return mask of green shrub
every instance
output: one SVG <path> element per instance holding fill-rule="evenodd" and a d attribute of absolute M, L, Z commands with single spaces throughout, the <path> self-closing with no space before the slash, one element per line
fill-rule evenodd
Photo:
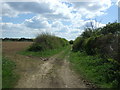
<path fill-rule="evenodd" d="M 45 51 L 46 50 L 59 48 L 64 47 L 67 45 L 68 45 L 68 41 L 62 38 L 57 37 L 48 33 L 43 33 L 39 35 L 38 35 L 34 41 L 34 45 L 33 43 L 28 49 L 28 51 Z"/>
<path fill-rule="evenodd" d="M 85 50 L 88 55 L 93 55 L 97 52 L 95 52 L 95 48 L 94 44 L 96 40 L 95 37 L 91 37 L 86 39 Z"/>
<path fill-rule="evenodd" d="M 27 49 L 30 51 L 42 51 L 43 49 L 41 45 L 39 44 L 35 44 L 35 43 L 31 45 L 30 48 Z"/>
<path fill-rule="evenodd" d="M 82 45 L 84 41 L 84 39 L 80 37 L 77 37 L 73 44 L 72 50 L 75 51 L 82 51 L 83 47 Z"/>
<path fill-rule="evenodd" d="M 110 58 L 108 57 L 115 59 L 113 60 L 118 60 L 116 61 L 120 62 L 119 57 L 120 59 L 120 41 L 119 43 L 120 39 L 120 28 L 117 27 L 120 27 L 120 23 L 116 23 L 116 22 L 114 23 L 110 23 L 103 27 L 94 29 L 89 29 L 91 28 L 85 29 L 85 30 L 79 37 L 75 39 L 73 46 L 73 51 L 84 51 L 89 55 L 93 55 L 98 54 L 102 56 L 100 57 L 106 58 Z"/>
<path fill-rule="evenodd" d="M 109 23 L 104 27 L 101 29 L 101 33 L 105 35 L 110 33 L 115 34 L 116 34 L 120 33 L 120 23 L 114 22 L 116 23 Z"/>

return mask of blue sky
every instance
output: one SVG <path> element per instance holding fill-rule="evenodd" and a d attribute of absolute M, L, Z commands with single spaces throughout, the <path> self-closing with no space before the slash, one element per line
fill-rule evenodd
<path fill-rule="evenodd" d="M 115 2 L 114 5 L 113 5 L 105 12 L 108 14 L 103 15 L 98 17 L 99 21 L 101 19 L 103 20 L 101 22 L 105 24 L 107 24 L 109 22 L 113 22 L 117 20 L 118 20 L 118 7 L 119 6 L 115 5 Z"/>
<path fill-rule="evenodd" d="M 36 15 L 37 14 L 32 14 L 34 13 L 30 14 L 20 14 L 16 17 L 14 17 L 2 16 L 2 22 L 7 22 L 5 23 L 11 22 L 15 24 L 17 24 L 21 23 L 25 21 L 25 19 L 29 19 Z"/>
<path fill-rule="evenodd" d="M 92 21 L 94 24 L 95 25 L 97 24 L 98 26 L 96 27 L 101 27 L 108 23 L 109 22 L 113 22 L 117 20 L 118 20 L 118 7 L 115 1 L 114 3 L 110 0 L 105 0 L 107 1 L 101 0 L 101 2 L 98 1 L 94 2 L 73 2 L 63 3 L 57 0 L 46 0 L 45 1 L 27 2 L 13 2 L 7 3 L 9 2 L 3 2 L 2 5 L 2 22 L 0 19 L 0 25 L 2 25 L 2 36 L 3 38 L 8 37 L 15 38 L 19 38 L 23 37 L 28 38 L 35 38 L 36 36 L 37 35 L 43 32 L 49 32 L 56 35 L 57 36 L 65 38 L 69 40 L 73 40 L 84 31 L 84 27 L 90 22 Z"/>

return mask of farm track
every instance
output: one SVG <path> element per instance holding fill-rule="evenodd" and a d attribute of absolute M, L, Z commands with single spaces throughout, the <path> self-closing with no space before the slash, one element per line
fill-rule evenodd
<path fill-rule="evenodd" d="M 16 88 L 87 88 L 87 87 L 83 81 L 75 72 L 71 70 L 69 66 L 70 66 L 69 61 L 68 63 L 67 59 L 69 56 L 69 51 L 63 59 L 58 58 L 64 53 L 64 51 L 60 52 L 61 53 L 55 55 L 51 57 L 46 61 L 42 61 L 41 58 L 35 57 L 25 56 L 17 54 L 17 52 L 24 49 L 30 45 L 31 45 L 31 42 L 12 42 L 3 42 L 3 55 L 7 56 L 7 57 L 16 62 L 16 70 L 15 70 L 19 75 L 20 73 L 20 78 L 18 82 L 15 87 Z"/>

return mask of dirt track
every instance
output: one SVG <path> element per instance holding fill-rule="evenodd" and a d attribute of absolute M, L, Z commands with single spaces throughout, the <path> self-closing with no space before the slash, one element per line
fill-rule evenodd
<path fill-rule="evenodd" d="M 14 47 L 13 50 L 14 52 L 11 52 L 10 55 L 8 51 L 7 53 L 7 49 L 10 50 L 8 49 L 12 50 L 11 47 L 7 46 L 6 43 L 3 43 L 3 51 L 6 56 L 12 59 L 16 62 L 17 65 L 16 72 L 20 74 L 20 78 L 15 88 L 87 88 L 85 84 L 84 84 L 79 76 L 69 68 L 70 65 L 67 59 L 69 56 L 69 54 L 65 54 L 67 55 L 62 59 L 59 59 L 60 55 L 65 51 L 63 51 L 58 54 L 53 56 L 47 61 L 43 61 L 39 58 L 37 57 L 32 57 L 20 55 L 16 53 L 16 52 L 20 50 L 18 47 L 20 46 L 18 46 Z M 31 45 L 29 44 L 27 45 L 25 45 L 25 47 Z M 14 44 L 16 43 L 12 43 L 11 46 Z M 24 49 L 24 45 L 23 47 L 22 49 Z M 20 45 L 20 43 L 18 44 Z"/>

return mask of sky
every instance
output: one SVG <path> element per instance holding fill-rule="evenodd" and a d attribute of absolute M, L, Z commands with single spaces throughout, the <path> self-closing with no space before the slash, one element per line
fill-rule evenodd
<path fill-rule="evenodd" d="M 2 38 L 27 38 L 34 38 L 39 34 L 45 32 L 47 32 L 63 38 L 65 38 L 68 40 L 73 40 L 77 37 L 83 32 L 85 27 L 88 26 L 90 22 L 93 22 L 94 26 L 97 27 L 101 27 L 105 26 L 108 22 L 113 22 L 118 21 L 118 10 L 120 10 L 120 9 L 118 9 L 119 6 L 118 1 L 108 0 L 90 0 L 93 2 L 74 2 L 71 0 L 71 2 L 69 2 L 62 0 L 34 0 L 34 2 L 1 2 L 2 14 L 1 12 L 0 23 L 1 28 L 2 27 L 1 32 L 2 30 Z"/>

